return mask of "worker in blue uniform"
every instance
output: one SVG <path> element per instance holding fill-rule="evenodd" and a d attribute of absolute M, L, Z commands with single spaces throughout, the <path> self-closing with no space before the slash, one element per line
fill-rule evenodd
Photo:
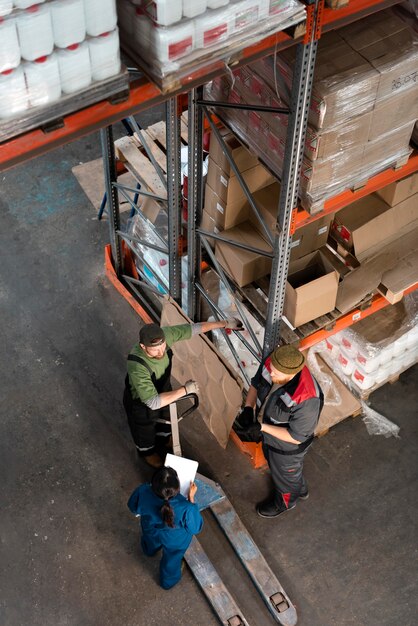
<path fill-rule="evenodd" d="M 156 471 L 151 482 L 137 487 L 130 497 L 128 503 L 129 510 L 137 516 L 141 516 L 141 527 L 142 531 L 141 546 L 144 553 L 148 556 L 153 556 L 162 548 L 162 556 L 160 564 L 160 584 L 162 588 L 169 589 L 178 583 L 181 579 L 182 559 L 194 535 L 200 533 L 203 523 L 203 519 L 197 505 L 194 500 L 197 489 L 195 482 L 191 484 L 188 499 L 180 493 L 180 484 L 176 471 L 169 467 L 162 467 Z"/>

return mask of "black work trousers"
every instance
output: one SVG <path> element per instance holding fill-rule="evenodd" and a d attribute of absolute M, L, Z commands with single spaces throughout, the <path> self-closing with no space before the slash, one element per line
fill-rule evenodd
<path fill-rule="evenodd" d="M 155 410 L 149 409 L 145 404 L 138 400 L 132 398 L 129 388 L 125 386 L 123 401 L 124 407 L 126 412 L 131 433 L 139 454 L 145 456 L 153 454 L 158 446 L 167 443 L 168 439 L 171 434 L 170 418 L 168 406 Z M 166 419 L 167 423 L 160 421 Z"/>
<path fill-rule="evenodd" d="M 275 497 L 279 504 L 284 504 L 286 508 L 290 508 L 295 503 L 299 496 L 307 492 L 307 485 L 303 475 L 303 468 L 304 458 L 308 448 L 295 454 L 282 454 L 270 446 L 263 444 L 263 452 L 269 466 L 275 489 Z"/>

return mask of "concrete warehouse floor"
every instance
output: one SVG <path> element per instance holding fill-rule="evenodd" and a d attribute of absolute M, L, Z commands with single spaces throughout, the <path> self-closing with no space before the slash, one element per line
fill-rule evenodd
<path fill-rule="evenodd" d="M 108 238 L 107 222 L 97 222 L 94 211 L 71 172 L 71 166 L 100 156 L 99 138 L 96 134 L 1 174 L 0 208 L 1 404 L 1 523 L 0 624 L 7 626 L 124 626 L 214 625 L 218 622 L 186 567 L 181 584 L 167 593 L 156 582 L 158 558 L 148 559 L 139 554 L 137 522 L 125 504 L 133 488 L 151 475 L 136 459 L 121 402 L 127 352 L 136 340 L 140 319 L 104 277 L 103 250 Z M 418 612 L 416 543 L 417 497 L 417 367 L 404 373 L 395 385 L 385 386 L 373 395 L 373 405 L 400 426 L 400 439 L 370 436 L 360 418 L 346 420 L 315 443 L 305 462 L 312 497 L 283 518 L 268 521 L 257 517 L 253 505 L 269 492 L 269 475 L 252 469 L 248 460 L 231 444 L 222 451 L 196 415 L 181 425 L 184 454 L 200 460 L 200 471 L 221 483 L 242 519 L 297 608 L 301 626 L 414 626 Z M 228 546 L 207 515 L 202 541 L 252 626 L 268 626 L 274 623 Z"/>

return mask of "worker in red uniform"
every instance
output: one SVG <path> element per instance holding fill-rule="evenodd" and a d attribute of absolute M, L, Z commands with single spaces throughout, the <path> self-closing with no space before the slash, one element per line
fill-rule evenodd
<path fill-rule="evenodd" d="M 303 464 L 306 453 L 313 440 L 315 430 L 323 405 L 324 400 L 321 388 L 306 366 L 304 354 L 293 346 L 285 345 L 277 348 L 260 366 L 256 374 L 251 381 L 244 408 L 233 426 L 238 433 L 248 430 L 253 433 L 258 430 L 262 442 L 263 452 L 270 468 L 274 487 L 273 494 L 264 502 L 257 505 L 257 512 L 261 517 L 272 518 L 294 508 L 298 499 L 308 499 L 308 489 L 303 473 Z"/>

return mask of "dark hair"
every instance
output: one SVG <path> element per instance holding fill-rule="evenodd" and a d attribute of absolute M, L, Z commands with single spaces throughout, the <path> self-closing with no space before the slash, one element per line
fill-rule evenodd
<path fill-rule="evenodd" d="M 167 467 L 162 467 L 155 472 L 152 478 L 151 483 L 152 490 L 156 495 L 164 500 L 164 503 L 161 509 L 162 519 L 166 525 L 172 528 L 174 527 L 174 512 L 168 501 L 180 492 L 180 485 L 177 473 L 173 468 Z"/>

